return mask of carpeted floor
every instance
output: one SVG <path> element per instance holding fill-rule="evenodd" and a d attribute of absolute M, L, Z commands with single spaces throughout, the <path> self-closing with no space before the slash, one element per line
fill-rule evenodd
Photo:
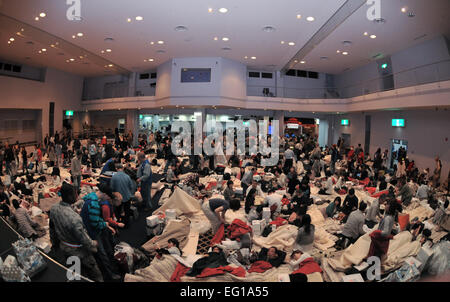
<path fill-rule="evenodd" d="M 119 234 L 118 239 L 131 245 L 132 247 L 137 248 L 141 247 L 144 243 L 148 241 L 151 237 L 147 236 L 146 231 L 146 217 L 151 216 L 151 212 L 146 212 L 138 208 L 138 212 L 139 214 L 137 220 L 133 220 L 128 228 L 120 230 Z M 158 202 L 164 190 L 164 189 L 158 191 L 152 199 Z M 158 174 L 153 174 L 153 182 L 157 182 L 164 176 Z"/>

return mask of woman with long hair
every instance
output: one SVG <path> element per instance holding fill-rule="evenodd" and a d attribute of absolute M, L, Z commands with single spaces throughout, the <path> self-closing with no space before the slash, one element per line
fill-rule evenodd
<path fill-rule="evenodd" d="M 302 225 L 299 229 L 297 234 L 294 246 L 294 250 L 299 250 L 305 253 L 308 252 L 312 252 L 314 240 L 315 227 L 311 222 L 311 218 L 309 214 L 307 214 L 303 216 L 301 225 Z"/>

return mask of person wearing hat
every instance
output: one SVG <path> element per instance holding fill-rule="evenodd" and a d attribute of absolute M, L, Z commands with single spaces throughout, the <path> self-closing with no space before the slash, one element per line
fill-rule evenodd
<path fill-rule="evenodd" d="M 152 172 L 150 162 L 147 160 L 144 152 L 140 152 L 137 157 L 138 159 L 139 165 L 137 173 L 137 182 L 141 189 L 141 194 L 143 201 L 144 207 L 146 207 L 146 210 L 155 211 L 158 205 L 152 202 L 151 194 L 152 182 Z"/>
<path fill-rule="evenodd" d="M 72 158 L 71 164 L 71 168 L 70 172 L 72 177 L 73 184 L 76 188 L 78 193 L 79 192 L 81 184 L 81 158 L 82 154 L 81 150 L 77 150 L 76 155 L 76 156 Z"/>
<path fill-rule="evenodd" d="M 90 238 L 85 227 L 81 217 L 73 210 L 71 206 L 76 200 L 76 193 L 73 186 L 65 182 L 63 182 L 60 192 L 62 199 L 59 203 L 53 205 L 50 210 L 49 217 L 49 230 L 52 247 L 56 252 L 60 251 L 65 258 L 73 256 L 78 257 L 81 263 L 81 274 L 94 281 L 102 282 L 103 278 L 93 254 L 97 252 L 98 243 Z"/>

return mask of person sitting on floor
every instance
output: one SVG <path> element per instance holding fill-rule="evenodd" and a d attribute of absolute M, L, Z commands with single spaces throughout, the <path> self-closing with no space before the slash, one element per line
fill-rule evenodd
<path fill-rule="evenodd" d="M 327 216 L 331 218 L 337 213 L 340 208 L 341 200 L 341 196 L 340 198 L 339 196 L 335 198 L 333 202 L 332 202 L 327 206 L 326 211 Z"/>
<path fill-rule="evenodd" d="M 364 211 L 366 210 L 368 204 L 361 202 L 358 209 L 350 213 L 349 217 L 342 230 L 341 239 L 337 245 L 346 248 L 350 244 L 355 243 L 361 235 L 365 234 L 363 228 L 365 221 Z"/>
<path fill-rule="evenodd" d="M 327 179 L 325 183 L 323 188 L 319 190 L 318 194 L 323 195 L 332 195 L 334 191 L 333 188 L 333 181 L 331 173 L 329 170 L 326 170 L 325 173 Z"/>
<path fill-rule="evenodd" d="M 234 184 L 232 180 L 228 180 L 226 189 L 225 189 L 223 193 L 225 201 L 226 200 L 230 200 L 235 198 L 235 193 L 233 189 L 233 186 Z"/>
<path fill-rule="evenodd" d="M 314 240 L 315 231 L 315 227 L 311 222 L 311 218 L 309 214 L 305 214 L 302 219 L 301 224 L 302 225 L 299 229 L 297 234 L 296 237 L 294 245 L 294 249 L 299 250 L 303 252 L 312 252 Z"/>
<path fill-rule="evenodd" d="M 355 190 L 352 188 L 351 188 L 348 193 L 348 194 L 344 200 L 342 212 L 344 213 L 345 217 L 343 221 L 344 222 L 346 222 L 350 213 L 356 210 L 358 206 L 358 199 L 355 195 Z"/>
<path fill-rule="evenodd" d="M 36 239 L 45 235 L 46 231 L 40 228 L 39 224 L 33 221 L 29 215 L 26 208 L 22 207 L 17 199 L 12 200 L 13 207 L 15 208 L 14 216 L 13 216 L 18 226 L 18 230 L 25 238 Z M 25 202 L 27 201 L 22 201 Z"/>
<path fill-rule="evenodd" d="M 379 197 L 379 199 L 375 199 L 372 203 L 367 212 L 365 223 L 369 228 L 373 228 L 378 222 L 378 218 L 380 215 L 380 204 L 384 204 L 387 195 L 385 194 L 384 194 Z"/>

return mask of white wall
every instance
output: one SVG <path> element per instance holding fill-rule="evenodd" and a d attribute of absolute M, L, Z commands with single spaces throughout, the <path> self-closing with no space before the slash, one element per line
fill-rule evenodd
<path fill-rule="evenodd" d="M 223 58 L 220 58 L 221 63 L 220 92 L 220 96 L 241 99 L 247 97 L 247 82 L 246 65 L 238 62 Z"/>
<path fill-rule="evenodd" d="M 110 75 L 112 76 L 93 77 L 89 78 L 85 78 L 84 83 L 83 99 L 87 100 L 100 99 L 111 97 L 121 97 L 128 96 L 128 77 L 123 75 Z M 105 85 L 108 83 L 118 83 L 123 82 L 120 86 L 114 89 L 105 89 Z"/>
<path fill-rule="evenodd" d="M 188 96 L 192 97 L 193 96 L 218 96 L 220 91 L 221 71 L 221 62 L 220 58 L 212 57 L 203 57 L 201 58 L 177 58 L 172 60 L 171 88 L 170 93 L 172 97 Z M 211 68 L 211 82 L 199 83 L 181 83 L 181 72 L 183 68 Z"/>
<path fill-rule="evenodd" d="M 376 79 L 380 76 L 378 70 L 377 62 L 373 62 L 369 64 L 343 73 L 335 76 L 335 81 L 336 85 L 340 92 L 340 97 L 351 97 L 365 94 L 377 91 L 382 87 L 380 80 L 374 81 L 371 80 Z"/>
<path fill-rule="evenodd" d="M 0 76 L 0 91 L 2 91 L 2 97 L 0 101 L 0 109 L 37 109 L 42 110 L 42 134 L 43 138 L 49 131 L 49 102 L 55 102 L 54 126 L 55 131 L 62 131 L 63 125 L 63 110 L 72 110 L 76 111 L 81 110 L 81 100 L 83 81 L 83 77 L 48 68 L 45 82 L 41 82 L 10 77 Z"/>
<path fill-rule="evenodd" d="M 331 143 L 336 143 L 338 138 L 341 133 L 346 133 L 351 134 L 351 145 L 357 146 L 358 142 L 364 147 L 365 131 L 365 115 L 371 115 L 371 131 L 370 154 L 372 157 L 378 147 L 390 150 L 391 139 L 402 139 L 408 141 L 408 156 L 410 160 L 414 160 L 416 164 L 423 169 L 429 167 L 432 171 L 434 168 L 434 158 L 439 155 L 443 164 L 442 175 L 446 177 L 450 167 L 450 144 L 448 140 L 450 137 L 450 111 L 442 109 L 437 110 L 439 111 L 432 110 L 382 111 L 362 113 L 355 113 L 343 115 L 335 115 L 329 119 L 333 124 L 334 129 Z M 392 127 L 390 121 L 395 118 L 400 118 L 405 119 L 406 126 L 403 128 Z M 340 125 L 341 119 L 349 119 L 350 125 L 345 127 Z"/>
<path fill-rule="evenodd" d="M 391 56 L 393 71 L 396 75 L 394 77 L 395 87 L 405 87 L 429 82 L 438 81 L 445 79 L 450 79 L 450 56 L 447 42 L 443 36 L 441 36 L 434 39 L 427 41 L 405 50 L 399 52 Z M 430 65 L 425 67 L 419 67 L 424 65 Z"/>
<path fill-rule="evenodd" d="M 38 140 L 39 136 L 36 130 L 39 125 L 41 110 L 11 109 L 2 109 L 0 112 L 0 140 L 2 143 L 9 142 L 10 144 L 18 141 L 22 143 L 25 142 L 33 142 Z"/>
<path fill-rule="evenodd" d="M 170 96 L 171 89 L 172 67 L 172 60 L 170 60 L 158 66 L 157 71 L 158 76 L 157 77 L 156 93 L 155 94 L 157 98 L 164 98 Z"/>

